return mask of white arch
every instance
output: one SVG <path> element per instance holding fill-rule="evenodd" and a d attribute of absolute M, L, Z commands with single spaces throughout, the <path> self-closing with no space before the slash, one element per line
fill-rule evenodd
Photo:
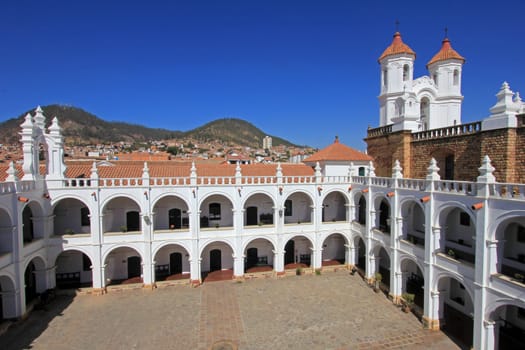
<path fill-rule="evenodd" d="M 496 321 L 493 319 L 493 315 L 497 310 L 498 308 L 506 306 L 513 306 L 525 309 L 525 303 L 523 298 L 513 298 L 505 297 L 492 302 L 492 303 L 488 304 L 485 310 L 484 314 L 484 318 L 485 320 Z"/>
<path fill-rule="evenodd" d="M 422 274 L 422 275 L 424 279 L 424 268 L 415 256 L 406 253 L 402 253 L 399 257 L 399 271 L 401 271 L 401 267 L 404 261 L 409 261 L 414 263 L 418 268 Z"/>
<path fill-rule="evenodd" d="M 228 193 L 221 191 L 217 192 L 212 192 L 208 194 L 199 200 L 198 207 L 200 209 L 206 200 L 212 196 L 214 196 L 215 195 L 224 197 L 230 201 L 230 205 L 231 204 L 233 209 L 237 209 L 235 207 L 235 201 Z"/>
<path fill-rule="evenodd" d="M 321 246 L 321 248 L 324 243 L 330 236 L 339 234 L 340 235 L 344 238 L 345 242 L 345 244 L 349 244 L 350 240 L 345 233 L 338 231 L 334 231 L 332 232 L 322 233 L 319 238 L 319 242 Z"/>
<path fill-rule="evenodd" d="M 309 241 L 312 248 L 315 247 L 313 240 L 305 234 L 304 233 L 300 233 L 296 234 L 295 233 L 288 235 L 290 237 L 287 239 L 283 239 L 283 244 L 281 248 L 281 251 L 284 251 L 287 243 L 291 240 L 297 237 L 303 237 L 307 239 Z"/>
<path fill-rule="evenodd" d="M 217 243 L 223 243 L 227 245 L 232 251 L 233 255 L 237 255 L 233 245 L 228 240 L 220 238 L 216 238 L 212 240 L 210 240 L 204 244 L 200 247 L 199 248 L 199 257 L 202 258 L 202 254 L 207 247 L 212 244 Z"/>
<path fill-rule="evenodd" d="M 135 248 L 132 244 L 126 243 L 118 243 L 120 244 L 115 244 L 108 247 L 102 256 L 102 265 L 106 264 L 107 257 L 108 257 L 110 253 L 117 249 L 122 248 L 128 248 L 133 250 L 138 253 L 141 259 L 142 263 L 145 261 L 143 255 L 144 255 L 142 251 L 136 247 Z"/>
<path fill-rule="evenodd" d="M 113 194 L 106 198 L 104 200 L 100 205 L 102 209 L 102 211 L 105 211 L 108 204 L 110 204 L 112 200 L 120 198 L 124 198 L 128 199 L 132 201 L 138 206 L 140 211 L 142 212 L 144 211 L 142 207 L 141 208 L 140 200 L 131 195 L 127 194 L 119 193 L 115 193 L 117 194 Z M 134 191 L 134 193 L 136 192 L 138 191 Z"/>
<path fill-rule="evenodd" d="M 41 256 L 41 251 L 37 251 L 30 255 L 24 259 L 23 269 L 24 273 L 31 262 L 40 260 L 44 266 L 41 268 L 46 269 L 48 266 L 48 262 L 46 258 L 42 255 Z M 36 263 L 34 267 L 38 270 L 39 268 Z"/>
<path fill-rule="evenodd" d="M 171 192 L 164 192 L 154 198 L 152 198 L 151 202 L 152 208 L 156 208 L 155 207 L 158 203 L 161 200 L 168 197 L 174 197 L 183 201 L 183 202 L 189 210 L 190 206 L 188 200 L 182 196 L 175 194 Z"/>
<path fill-rule="evenodd" d="M 311 206 L 314 202 L 314 199 L 309 192 L 300 189 L 296 189 L 288 193 L 286 197 L 282 198 L 282 199 L 279 204 L 282 206 L 284 206 L 285 201 L 290 197 L 296 193 L 305 194 L 310 201 Z"/>
<path fill-rule="evenodd" d="M 249 237 L 244 243 L 243 241 L 242 250 L 243 254 L 244 252 L 250 243 L 258 239 L 264 240 L 270 242 L 272 245 L 274 250 L 276 249 L 277 245 L 273 238 L 269 237 L 259 236 L 255 236 L 253 237 Z"/>
<path fill-rule="evenodd" d="M 434 217 L 431 219 L 435 226 L 440 226 L 440 221 L 442 213 L 450 209 L 450 211 L 456 208 L 458 208 L 462 210 L 468 214 L 471 220 L 474 224 L 476 221 L 476 217 L 474 213 L 470 207 L 465 204 L 461 202 L 455 201 L 448 201 L 442 203 L 435 208 Z"/>
<path fill-rule="evenodd" d="M 321 203 L 324 203 L 324 200 L 332 193 L 340 193 L 345 200 L 345 204 L 349 204 L 350 203 L 350 199 L 347 193 L 342 190 L 337 188 L 334 188 L 327 191 L 322 195 L 321 199 Z"/>
<path fill-rule="evenodd" d="M 276 205 L 276 201 L 274 197 L 267 191 L 253 191 L 255 192 L 250 192 L 250 194 L 247 194 L 245 198 L 243 200 L 241 204 L 241 207 L 244 208 L 249 199 L 259 194 L 265 195 L 269 197 L 272 202 L 272 207 L 275 207 Z"/>
<path fill-rule="evenodd" d="M 498 230 L 499 229 L 501 224 L 504 224 L 507 220 L 517 218 L 524 218 L 525 220 L 525 210 L 512 210 L 514 211 L 509 211 L 504 213 L 496 218 L 494 220 L 488 227 L 489 239 L 494 240 L 496 239 L 496 235 Z"/>
<path fill-rule="evenodd" d="M 90 253 L 85 247 L 81 246 L 76 246 L 72 247 L 64 247 L 63 250 L 57 252 L 59 253 L 53 255 L 56 255 L 50 259 L 50 260 L 54 262 L 53 266 L 57 266 L 57 260 L 62 253 L 67 252 L 74 251 L 79 252 L 84 254 L 89 258 L 92 265 L 94 264 L 94 261 L 91 255 L 91 251 Z"/>
<path fill-rule="evenodd" d="M 434 275 L 434 279 L 432 282 L 432 290 L 438 290 L 439 284 L 439 282 L 441 279 L 446 277 L 454 279 L 462 283 L 469 296 L 472 305 L 474 305 L 474 292 L 471 287 L 468 280 L 458 273 L 456 273 L 448 271 L 441 270 L 437 270 L 436 274 Z"/>
<path fill-rule="evenodd" d="M 188 255 L 190 260 L 192 258 L 191 253 L 191 249 L 190 249 L 183 244 L 186 242 L 180 242 L 164 241 L 162 245 L 157 246 L 152 252 L 153 261 L 154 260 L 156 260 L 156 256 L 159 252 L 162 249 L 166 247 L 173 246 L 178 246 L 184 249 Z"/>

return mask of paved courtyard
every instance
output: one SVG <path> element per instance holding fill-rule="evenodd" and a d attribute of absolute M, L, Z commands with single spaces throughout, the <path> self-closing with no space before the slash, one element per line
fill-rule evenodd
<path fill-rule="evenodd" d="M 81 295 L 73 297 L 59 296 L 43 310 L 35 310 L 27 320 L 12 326 L 0 339 L 0 349 L 206 349 L 222 350 L 242 349 L 459 349 L 444 333 L 424 330 L 414 315 L 403 313 L 381 294 L 376 294 L 357 276 L 350 276 L 346 270 L 319 275 L 291 276 L 280 279 L 253 279 L 242 283 L 227 281 L 206 283 L 196 289 L 186 286 L 173 286 L 152 291 L 134 290 L 111 293 L 101 296 Z"/>

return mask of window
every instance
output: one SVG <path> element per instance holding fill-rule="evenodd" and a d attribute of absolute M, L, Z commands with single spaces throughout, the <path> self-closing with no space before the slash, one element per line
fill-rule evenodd
<path fill-rule="evenodd" d="M 409 68 L 408 64 L 405 64 L 403 67 L 403 81 L 407 81 L 408 80 L 409 72 Z"/>
<path fill-rule="evenodd" d="M 383 70 L 383 86 L 386 87 L 388 83 L 388 72 L 385 68 L 385 70 Z"/>
<path fill-rule="evenodd" d="M 459 72 L 456 68 L 456 70 L 454 70 L 453 77 L 453 85 L 456 86 L 459 84 Z"/>
<path fill-rule="evenodd" d="M 285 210 L 284 212 L 285 216 L 292 216 L 292 200 L 286 200 L 285 203 Z"/>
<path fill-rule="evenodd" d="M 221 218 L 221 207 L 220 203 L 210 203 L 209 206 L 209 219 L 214 220 L 220 220 Z"/>
<path fill-rule="evenodd" d="M 366 201 L 364 197 L 362 196 L 361 196 L 358 203 L 358 221 L 361 225 L 365 225 L 366 223 Z"/>
<path fill-rule="evenodd" d="M 466 226 L 470 226 L 470 219 L 469 215 L 465 212 L 461 212 L 460 215 L 460 225 Z"/>
<path fill-rule="evenodd" d="M 90 226 L 90 213 L 88 208 L 86 207 L 82 207 L 81 210 L 81 226 Z"/>
<path fill-rule="evenodd" d="M 433 75 L 433 80 L 435 85 L 438 86 L 438 77 L 437 73 Z"/>
<path fill-rule="evenodd" d="M 358 176 L 365 176 L 365 167 L 359 167 L 358 172 Z"/>

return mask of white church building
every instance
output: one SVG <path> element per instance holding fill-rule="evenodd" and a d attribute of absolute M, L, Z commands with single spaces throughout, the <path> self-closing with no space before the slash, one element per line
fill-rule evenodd
<path fill-rule="evenodd" d="M 430 159 L 426 179 L 403 178 L 403 171 L 397 162 L 389 177 L 376 177 L 371 157 L 345 146 L 338 140 L 300 164 L 277 164 L 225 165 L 164 162 L 141 163 L 118 161 L 87 164 L 79 161 L 64 163 L 63 137 L 56 117 L 46 131 L 44 114 L 39 107 L 33 115 L 28 114 L 21 126 L 23 164 L 5 166 L 0 169 L 0 314 L 2 319 L 18 319 L 28 312 L 39 294 L 57 287 L 86 287 L 95 294 L 103 294 L 113 287 L 132 282 L 146 289 L 171 280 L 197 285 L 215 271 L 229 272 L 234 279 L 258 274 L 285 275 L 300 267 L 309 272 L 338 266 L 344 268 L 358 267 L 368 281 L 381 272 L 384 291 L 397 304 L 404 293 L 413 293 L 424 326 L 433 329 L 447 328 L 460 341 L 477 349 L 505 348 L 515 344 L 523 345 L 525 320 L 525 184 L 496 183 L 488 156 L 479 167 L 479 176 L 475 182 L 440 180 L 437 163 Z M 460 123 L 462 57 L 457 53 L 445 64 L 430 61 L 428 66 L 432 76 L 412 81 L 413 54 L 396 33 L 393 44 L 404 52 L 385 52 L 380 58 L 383 88 L 380 100 L 380 122 L 422 130 Z M 436 109 L 446 117 L 433 120 L 422 117 Z M 428 97 L 425 104 L 419 103 L 423 95 Z"/>

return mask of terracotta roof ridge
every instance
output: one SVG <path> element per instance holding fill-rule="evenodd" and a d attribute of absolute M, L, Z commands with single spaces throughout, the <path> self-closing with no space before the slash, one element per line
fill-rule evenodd
<path fill-rule="evenodd" d="M 389 56 L 403 53 L 408 54 L 414 55 L 414 57 L 416 56 L 415 52 L 406 44 L 402 41 L 401 34 L 399 31 L 396 31 L 393 36 L 393 38 L 392 42 L 383 52 L 379 58 L 378 61 L 379 62 L 385 58 Z"/>
<path fill-rule="evenodd" d="M 432 64 L 437 62 L 451 59 L 455 59 L 459 60 L 463 63 L 465 62 L 465 58 L 461 56 L 458 52 L 453 49 L 449 39 L 445 37 L 442 42 L 442 45 L 439 51 L 432 58 L 427 64 L 427 68 Z"/>

